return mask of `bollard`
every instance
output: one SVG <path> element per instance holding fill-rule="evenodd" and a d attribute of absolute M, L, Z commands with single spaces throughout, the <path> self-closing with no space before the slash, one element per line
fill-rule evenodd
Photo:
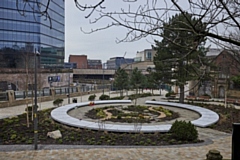
<path fill-rule="evenodd" d="M 77 103 L 77 99 L 75 98 L 73 98 L 72 101 L 73 103 Z"/>
<path fill-rule="evenodd" d="M 223 157 L 222 156 L 218 150 L 209 150 L 208 154 L 207 155 L 206 154 L 207 158 L 206 160 L 222 160 Z"/>
<path fill-rule="evenodd" d="M 232 140 L 232 160 L 240 160 L 240 151 L 239 153 L 240 149 L 240 135 L 239 137 L 240 133 L 240 123 L 233 123 L 233 127 Z"/>

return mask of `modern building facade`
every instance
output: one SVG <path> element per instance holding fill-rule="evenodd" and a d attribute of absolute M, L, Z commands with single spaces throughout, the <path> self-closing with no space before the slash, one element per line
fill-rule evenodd
<path fill-rule="evenodd" d="M 132 58 L 116 57 L 112 57 L 114 58 L 110 58 L 110 60 L 107 60 L 107 69 L 118 69 L 118 68 L 122 66 L 120 65 L 126 64 L 130 64 L 134 62 L 134 59 Z"/>
<path fill-rule="evenodd" d="M 66 63 L 65 61 L 64 66 L 64 68 L 75 69 L 77 68 L 77 63 Z"/>
<path fill-rule="evenodd" d="M 102 69 L 103 67 L 102 68 L 102 64 L 101 60 L 97 60 L 89 59 L 87 61 L 88 65 L 88 69 Z"/>
<path fill-rule="evenodd" d="M 41 68 L 64 68 L 64 54 L 65 56 L 64 47 L 65 43 L 64 42 L 64 13 L 65 7 L 63 0 L 55 1 L 50 1 L 48 12 L 49 17 L 40 14 L 40 12 L 45 10 L 47 4 L 45 0 L 30 1 L 22 0 L 1 0 L 0 7 L 0 67 L 9 68 L 23 68 L 26 64 L 30 65 L 33 64 L 34 57 L 34 53 L 39 52 L 40 54 L 40 60 Z"/>
<path fill-rule="evenodd" d="M 135 58 L 134 59 L 135 62 L 149 61 L 153 61 L 153 59 L 156 53 L 156 51 L 152 49 L 145 49 L 145 50 L 138 52 L 137 53 Z"/>

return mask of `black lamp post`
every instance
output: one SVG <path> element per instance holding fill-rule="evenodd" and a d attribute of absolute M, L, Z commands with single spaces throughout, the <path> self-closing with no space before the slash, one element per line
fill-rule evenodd
<path fill-rule="evenodd" d="M 103 95 L 104 93 L 104 67 L 103 70 L 103 78 L 102 82 L 103 88 Z"/>
<path fill-rule="evenodd" d="M 71 79 L 70 75 L 72 70 L 72 68 L 69 69 L 68 78 L 68 104 L 70 104 L 70 92 L 71 94 L 70 89 L 70 79 L 71 81 L 70 77 Z"/>
<path fill-rule="evenodd" d="M 70 71 L 69 69 L 68 80 L 68 104 L 70 104 Z"/>
<path fill-rule="evenodd" d="M 37 57 L 41 54 L 37 51 L 36 50 L 35 48 L 34 61 L 35 59 L 35 70 L 34 74 L 35 80 L 35 89 L 34 87 L 35 92 L 34 94 L 35 98 L 33 111 L 34 115 L 34 149 L 37 150 L 38 148 L 38 143 L 37 145 L 38 137 L 38 123 L 37 110 L 38 106 L 37 105 Z"/>

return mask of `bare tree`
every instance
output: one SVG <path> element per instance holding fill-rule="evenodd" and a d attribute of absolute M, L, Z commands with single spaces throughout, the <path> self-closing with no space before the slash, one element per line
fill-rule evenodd
<path fill-rule="evenodd" d="M 74 0 L 76 7 L 81 11 L 85 12 L 86 14 L 85 18 L 89 19 L 90 24 L 100 23 L 100 21 L 105 20 L 106 24 L 105 26 L 98 28 L 94 28 L 84 33 L 91 33 L 113 27 L 122 27 L 126 29 L 126 36 L 117 40 L 117 42 L 130 41 L 135 41 L 148 36 L 154 36 L 161 37 L 161 30 L 164 24 L 169 18 L 171 16 L 177 13 L 182 13 L 183 15 L 190 14 L 206 24 L 208 30 L 199 30 L 195 24 L 189 21 L 189 25 L 191 26 L 191 32 L 195 32 L 200 36 L 204 36 L 208 37 L 210 41 L 220 43 L 218 42 L 230 43 L 240 47 L 240 43 L 239 39 L 233 36 L 234 31 L 239 31 L 240 27 L 240 2 L 237 0 L 199 0 L 187 1 L 173 0 L 169 1 L 165 0 L 161 1 L 153 0 L 139 1 L 141 0 L 120 0 L 112 2 L 109 0 L 82 1 L 78 0 Z M 34 12 L 32 13 L 45 17 L 51 21 L 51 17 L 48 13 L 49 7 L 53 2 L 49 0 L 42 2 L 35 0 L 33 1 L 17 0 L 16 5 L 20 14 L 24 16 L 26 6 L 30 6 Z M 114 7 L 110 3 L 119 4 Z M 180 30 L 182 28 L 175 28 Z"/>
<path fill-rule="evenodd" d="M 104 131 L 105 129 L 105 120 L 98 120 L 97 123 L 98 123 L 99 131 Z"/>
<path fill-rule="evenodd" d="M 126 34 L 122 37 L 117 37 L 116 41 L 117 43 L 124 42 L 133 42 L 150 36 L 153 40 L 163 38 L 168 39 L 162 33 L 165 24 L 171 16 L 180 13 L 185 16 L 188 28 L 173 28 L 176 30 L 184 31 L 193 33 L 197 36 L 202 37 L 206 37 L 211 42 L 217 44 L 217 46 L 240 46 L 240 42 L 239 37 L 234 36 L 240 29 L 240 4 L 239 0 L 190 0 L 186 1 L 174 0 L 165 0 L 161 1 L 153 0 L 147 0 L 143 1 L 139 0 L 117 0 L 113 1 L 109 0 L 82 1 L 78 0 L 74 0 L 76 7 L 81 11 L 85 13 L 85 18 L 89 20 L 89 22 L 92 27 L 84 28 L 81 27 L 82 32 L 89 34 L 110 28 L 119 27 L 125 29 Z M 50 19 L 50 27 L 52 27 L 51 22 L 51 18 L 48 13 L 49 7 L 53 3 L 51 0 L 47 0 L 43 2 L 38 2 L 37 0 L 31 1 L 21 0 L 17 0 L 16 5 L 18 6 L 20 1 L 23 3 L 22 8 L 18 7 L 20 14 L 24 16 L 24 7 L 29 4 L 36 15 L 46 17 L 46 19 Z M 186 46 L 190 48 L 189 52 L 182 56 L 185 57 L 193 51 L 198 49 L 202 38 L 200 38 L 191 46 Z M 187 18 L 187 14 L 193 15 L 198 21 L 191 21 Z M 204 30 L 200 29 L 198 25 L 200 21 L 206 26 Z M 176 41 L 172 41 L 176 45 L 181 45 Z M 102 24 L 99 28 L 97 24 Z M 34 2 L 36 5 L 30 4 Z"/>
<path fill-rule="evenodd" d="M 133 121 L 134 125 L 133 123 L 134 131 L 136 133 L 140 133 L 140 132 L 142 128 L 142 123 L 143 123 L 141 119 L 138 117 L 134 118 L 133 117 Z"/>
<path fill-rule="evenodd" d="M 25 48 L 24 48 L 21 50 L 20 63 L 23 67 L 25 75 L 24 73 L 21 78 L 21 82 L 23 86 L 25 92 L 26 98 L 25 96 L 26 102 L 25 100 L 26 104 L 27 121 L 27 125 L 29 128 L 29 108 L 28 99 L 29 87 L 33 88 L 33 79 L 34 81 L 33 74 L 33 63 L 32 59 L 33 55 L 33 45 L 31 43 L 27 43 L 29 44 L 26 44 Z M 33 91 L 31 95 L 31 100 L 32 106 L 33 106 Z M 33 107 L 32 107 L 31 116 L 33 121 Z"/>
<path fill-rule="evenodd" d="M 90 23 L 92 24 L 101 23 L 99 22 L 106 18 L 109 23 L 104 26 L 105 27 L 93 29 L 85 33 L 90 33 L 109 28 L 114 27 L 119 27 L 120 26 L 126 28 L 127 30 L 125 37 L 121 39 L 118 39 L 118 42 L 127 41 L 135 41 L 150 35 L 153 36 L 161 36 L 161 32 L 163 25 L 171 15 L 178 13 L 182 13 L 184 16 L 188 13 L 193 15 L 198 19 L 206 24 L 207 28 L 206 30 L 199 30 L 196 25 L 197 23 L 188 22 L 191 27 L 189 31 L 197 33 L 200 36 L 205 36 L 209 38 L 209 40 L 215 43 L 225 42 L 240 46 L 240 40 L 233 37 L 233 33 L 235 29 L 238 30 L 240 29 L 240 25 L 239 21 L 240 17 L 240 10 L 239 6 L 240 2 L 237 0 L 211 0 L 201 1 L 203 0 L 185 1 L 184 2 L 177 0 L 166 1 L 149 0 L 141 2 L 137 0 L 123 0 L 118 2 L 126 3 L 120 6 L 124 6 L 116 10 L 112 10 L 107 6 L 107 0 L 99 0 L 97 5 L 80 5 L 78 1 L 75 2 L 78 8 L 83 11 L 88 10 L 89 12 L 86 16 L 86 18 L 90 18 Z M 181 28 L 177 28 L 175 29 L 181 30 Z M 106 5 L 105 8 L 101 5 Z"/>

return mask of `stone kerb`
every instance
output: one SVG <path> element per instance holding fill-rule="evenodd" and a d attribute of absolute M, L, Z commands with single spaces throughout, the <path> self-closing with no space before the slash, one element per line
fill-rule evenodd
<path fill-rule="evenodd" d="M 80 128 L 86 128 L 95 130 L 99 130 L 99 124 L 100 123 L 83 120 L 78 119 L 70 116 L 68 113 L 70 110 L 84 106 L 88 106 L 91 102 L 84 102 L 80 103 L 75 103 L 56 108 L 51 112 L 51 116 L 54 120 L 67 125 Z M 186 109 L 194 111 L 199 113 L 202 116 L 198 119 L 190 122 L 196 126 L 202 127 L 206 127 L 213 124 L 217 122 L 219 118 L 218 114 L 210 110 L 196 106 L 189 105 L 185 104 L 175 103 L 166 102 L 152 101 L 147 101 L 144 103 L 149 104 L 160 105 L 164 105 Z M 135 126 L 132 124 L 104 124 L 104 128 L 101 128 L 101 130 L 111 131 L 116 132 L 138 132 L 140 131 L 145 133 L 162 132 L 168 132 L 170 129 L 172 125 L 171 124 L 161 125 L 149 125 L 151 124 L 141 126 L 141 130 L 136 130 Z M 126 103 L 131 103 L 131 100 L 107 100 L 105 101 L 94 101 L 94 105 L 103 104 Z"/>
<path fill-rule="evenodd" d="M 148 104 L 163 105 L 164 105 L 172 107 L 176 107 L 190 110 L 194 111 L 200 114 L 201 116 L 200 118 L 192 121 L 190 122 L 196 126 L 201 127 L 206 127 L 216 123 L 219 119 L 219 115 L 216 113 L 208 109 L 197 106 L 190 105 L 186 104 L 176 103 L 169 102 L 151 101 L 147 101 L 144 103 Z"/>
<path fill-rule="evenodd" d="M 69 111 L 78 107 L 87 106 L 91 103 L 89 102 L 85 102 L 81 103 L 77 103 L 71 104 L 56 108 L 51 112 L 51 116 L 54 120 L 67 125 L 80 128 L 86 128 L 95 130 L 99 130 L 99 125 L 97 122 L 93 122 L 84 120 L 80 120 L 69 115 L 68 114 Z M 125 124 L 127 125 L 121 124 L 122 125 L 116 124 L 105 124 L 103 130 L 117 132 L 137 132 L 136 129 L 133 124 Z M 149 133 L 154 132 L 168 132 L 171 127 L 172 126 L 167 124 L 165 125 L 152 125 L 142 126 L 141 128 L 141 132 Z M 131 100 L 107 100 L 105 101 L 94 101 L 94 104 L 105 104 L 124 103 L 131 103 Z"/>

